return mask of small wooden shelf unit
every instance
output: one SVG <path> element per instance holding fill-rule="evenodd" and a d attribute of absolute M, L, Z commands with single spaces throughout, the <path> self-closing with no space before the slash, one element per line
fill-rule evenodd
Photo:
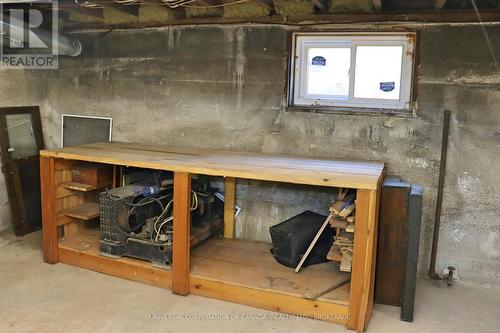
<path fill-rule="evenodd" d="M 184 149 L 115 142 L 41 151 L 41 167 L 44 261 L 53 264 L 60 262 L 172 290 L 176 295 L 187 295 L 191 293 L 271 310 L 345 324 L 350 329 L 363 333 L 372 314 L 377 221 L 380 188 L 385 172 L 385 164 L 380 162 L 359 162 L 195 149 Z M 331 187 L 351 188 L 357 190 L 356 207 L 356 225 L 351 282 L 315 299 L 306 296 L 346 280 L 346 274 L 334 269 L 331 263 L 308 266 L 298 273 L 277 263 L 269 252 L 271 244 L 234 238 L 234 209 L 236 182 L 238 178 Z M 174 231 L 173 266 L 169 269 L 153 267 L 149 262 L 127 258 L 112 259 L 99 255 L 99 230 L 90 228 L 85 222 L 99 217 L 97 188 L 71 182 L 71 167 L 83 161 L 108 165 L 116 171 L 116 166 L 128 166 L 174 172 Z M 225 177 L 224 239 L 211 239 L 190 250 L 190 197 L 191 176 L 196 174 Z"/>

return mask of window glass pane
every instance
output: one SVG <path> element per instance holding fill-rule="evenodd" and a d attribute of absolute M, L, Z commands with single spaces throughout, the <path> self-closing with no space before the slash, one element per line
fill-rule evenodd
<path fill-rule="evenodd" d="M 5 116 L 6 122 L 6 130 L 8 135 L 9 145 L 9 149 L 11 158 L 18 158 L 38 155 L 38 148 L 35 140 L 32 122 L 31 114 L 26 113 L 24 114 L 8 114 Z"/>
<path fill-rule="evenodd" d="M 399 100 L 400 96 L 400 92 L 402 61 L 402 46 L 356 46 L 356 63 L 355 78 L 354 97 L 359 98 L 390 99 Z"/>
<path fill-rule="evenodd" d="M 350 48 L 308 48 L 307 83 L 307 95 L 327 95 L 323 97 L 344 99 L 348 97 L 349 89 L 350 49 Z"/>

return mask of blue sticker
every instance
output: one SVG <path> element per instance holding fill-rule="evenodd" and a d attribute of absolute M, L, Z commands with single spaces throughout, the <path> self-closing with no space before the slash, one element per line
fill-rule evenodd
<path fill-rule="evenodd" d="M 395 82 L 380 82 L 380 90 L 384 91 L 385 92 L 389 92 L 394 90 L 395 88 Z"/>
<path fill-rule="evenodd" d="M 317 66 L 326 66 L 326 59 L 324 57 L 320 56 L 315 56 L 317 57 L 313 57 L 312 61 L 312 65 Z"/>

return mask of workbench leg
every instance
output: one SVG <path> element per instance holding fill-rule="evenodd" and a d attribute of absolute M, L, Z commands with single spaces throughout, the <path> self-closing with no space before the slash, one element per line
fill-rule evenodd
<path fill-rule="evenodd" d="M 235 211 L 236 189 L 236 179 L 232 177 L 225 177 L 224 208 L 224 238 L 234 238 L 235 232 Z"/>
<path fill-rule="evenodd" d="M 173 247 L 172 270 L 172 293 L 179 295 L 188 295 L 190 291 L 189 274 L 190 262 L 190 240 L 191 218 L 190 205 L 191 207 L 191 174 L 180 172 L 174 172 L 173 218 Z"/>
<path fill-rule="evenodd" d="M 373 310 L 373 303 L 377 238 L 378 211 L 379 191 L 371 190 L 358 190 L 356 201 L 356 213 L 353 256 L 351 278 L 350 298 L 349 305 L 349 319 L 347 327 L 358 332 L 364 332 Z"/>
<path fill-rule="evenodd" d="M 50 157 L 40 157 L 40 172 L 41 194 L 42 222 L 42 233 L 43 255 L 44 262 L 52 264 L 59 262 L 58 235 L 56 218 L 57 218 L 55 203 L 55 175 L 54 158 Z"/>
<path fill-rule="evenodd" d="M 121 166 L 113 165 L 113 171 L 112 184 L 112 188 L 120 187 L 121 185 L 120 172 Z"/>

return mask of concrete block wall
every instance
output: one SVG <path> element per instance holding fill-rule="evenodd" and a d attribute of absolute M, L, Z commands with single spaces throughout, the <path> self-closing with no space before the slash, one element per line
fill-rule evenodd
<path fill-rule="evenodd" d="M 450 263 L 456 265 L 463 280 L 500 284 L 500 248 L 498 240 L 500 229 L 500 183 L 496 170 L 500 155 L 500 115 L 498 108 L 500 97 L 500 77 L 479 26 L 427 26 L 421 33 L 417 117 L 408 117 L 325 114 L 284 111 L 288 51 L 287 40 L 292 28 L 264 26 L 227 27 L 181 27 L 100 33 L 83 33 L 78 36 L 85 42 L 85 54 L 75 59 L 63 58 L 59 71 L 0 71 L 0 105 L 40 105 L 47 147 L 59 146 L 61 112 L 113 117 L 113 136 L 115 140 L 165 144 L 175 146 L 216 148 L 232 150 L 339 158 L 387 161 L 390 174 L 399 176 L 406 181 L 423 184 L 425 191 L 420 263 L 423 274 L 428 266 L 438 174 L 443 109 L 452 110 L 449 157 L 438 260 L 438 268 Z M 252 181 L 240 181 L 238 187 L 238 204 L 244 209 L 237 222 L 237 236 L 250 239 L 269 240 L 268 227 L 307 209 L 324 213 L 335 193 L 322 189 Z M 500 26 L 486 27 L 492 42 L 494 55 L 500 55 Z"/>

